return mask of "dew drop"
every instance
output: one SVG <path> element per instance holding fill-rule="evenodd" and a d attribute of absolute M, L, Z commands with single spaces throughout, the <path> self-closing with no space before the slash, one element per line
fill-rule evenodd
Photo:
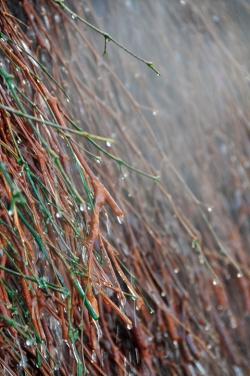
<path fill-rule="evenodd" d="M 82 211 L 82 212 L 86 210 L 86 204 L 85 203 L 81 203 L 80 206 L 80 211 Z"/>
<path fill-rule="evenodd" d="M 82 249 L 82 259 L 84 264 L 87 264 L 88 258 L 88 256 L 87 251 L 85 246 L 83 246 Z"/>
<path fill-rule="evenodd" d="M 32 346 L 34 344 L 34 340 L 32 339 L 27 339 L 26 342 L 27 347 L 28 346 Z"/>
<path fill-rule="evenodd" d="M 131 330 L 132 329 L 132 325 L 128 324 L 127 327 L 128 330 Z"/>
<path fill-rule="evenodd" d="M 61 218 L 62 216 L 61 212 L 57 212 L 56 215 L 57 218 Z"/>
<path fill-rule="evenodd" d="M 178 349 L 178 343 L 175 339 L 173 342 L 174 347 L 177 349 Z"/>
<path fill-rule="evenodd" d="M 108 147 L 111 147 L 111 142 L 107 141 L 106 144 Z"/>
<path fill-rule="evenodd" d="M 0 248 L 0 258 L 4 257 L 3 256 L 3 252 L 4 253 L 2 248 Z"/>
<path fill-rule="evenodd" d="M 243 276 L 243 274 L 240 270 L 237 274 L 237 278 L 242 278 Z"/>
<path fill-rule="evenodd" d="M 72 14 L 72 19 L 75 19 L 76 15 L 74 14 Z"/>
<path fill-rule="evenodd" d="M 177 268 L 175 268 L 174 271 L 175 274 L 178 274 L 179 273 L 179 269 Z"/>
<path fill-rule="evenodd" d="M 12 216 L 13 214 L 13 210 L 9 210 L 8 212 L 9 216 Z"/>
<path fill-rule="evenodd" d="M 155 112 L 154 110 L 152 114 L 154 115 L 152 116 L 154 116 L 158 115 L 157 114 L 156 110 Z"/>
<path fill-rule="evenodd" d="M 122 214 L 121 216 L 117 216 L 117 221 L 118 219 L 119 224 L 122 224 L 124 220 L 124 216 Z"/>
<path fill-rule="evenodd" d="M 101 158 L 96 158 L 96 161 L 99 165 L 102 161 Z"/>
<path fill-rule="evenodd" d="M 218 285 L 219 281 L 218 278 L 214 278 L 213 283 L 213 285 Z"/>
<path fill-rule="evenodd" d="M 105 213 L 106 219 L 106 227 L 108 236 L 110 237 L 111 233 L 111 224 L 107 213 Z"/>
<path fill-rule="evenodd" d="M 200 254 L 199 259 L 200 264 L 204 264 L 204 257 L 201 255 Z"/>
<path fill-rule="evenodd" d="M 91 357 L 93 362 L 96 362 L 97 360 L 97 356 L 95 351 L 93 349 L 92 352 L 92 356 Z"/>
<path fill-rule="evenodd" d="M 97 337 L 99 342 L 100 340 L 101 339 L 103 335 L 100 325 L 98 321 L 94 321 L 97 331 Z"/>
<path fill-rule="evenodd" d="M 210 207 L 209 206 L 207 210 L 209 211 L 207 212 L 212 212 L 212 208 Z"/>
<path fill-rule="evenodd" d="M 70 102 L 70 99 L 69 98 L 65 99 L 68 101 L 66 102 Z"/>

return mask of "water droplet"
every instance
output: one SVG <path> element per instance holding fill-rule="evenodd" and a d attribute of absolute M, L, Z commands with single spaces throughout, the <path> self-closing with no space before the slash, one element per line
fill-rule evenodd
<path fill-rule="evenodd" d="M 161 296 L 164 297 L 166 296 L 166 293 L 165 292 L 161 292 Z"/>
<path fill-rule="evenodd" d="M 179 273 L 179 269 L 177 268 L 175 268 L 174 271 L 175 274 L 178 274 Z"/>
<path fill-rule="evenodd" d="M 204 257 L 201 255 L 200 254 L 199 259 L 200 264 L 204 264 Z"/>
<path fill-rule="evenodd" d="M 132 325 L 128 324 L 127 327 L 128 330 L 131 330 L 132 329 Z"/>
<path fill-rule="evenodd" d="M 210 212 L 212 212 L 212 208 L 210 207 L 209 206 L 207 210 Z"/>
<path fill-rule="evenodd" d="M 85 246 L 83 246 L 82 249 L 82 259 L 84 264 L 87 264 L 88 258 L 87 250 Z"/>
<path fill-rule="evenodd" d="M 158 74 L 157 72 L 157 76 L 160 76 L 159 72 Z"/>
<path fill-rule="evenodd" d="M 100 164 L 102 162 L 101 158 L 96 158 L 96 162 Z"/>
<path fill-rule="evenodd" d="M 14 210 L 9 210 L 8 212 L 9 216 L 12 216 L 14 212 L 12 211 Z"/>
<path fill-rule="evenodd" d="M 0 248 L 0 258 L 4 257 L 3 256 L 4 251 L 2 250 L 4 249 Z"/>
<path fill-rule="evenodd" d="M 180 0 L 180 4 L 183 5 L 187 4 L 186 3 L 184 0 Z"/>
<path fill-rule="evenodd" d="M 61 212 L 57 212 L 56 215 L 57 218 L 61 218 L 62 217 L 62 213 Z"/>
<path fill-rule="evenodd" d="M 154 110 L 152 114 L 154 115 L 152 116 L 154 116 L 158 115 L 157 114 L 156 110 L 155 112 Z"/>
<path fill-rule="evenodd" d="M 92 356 L 91 357 L 93 362 L 96 362 L 97 360 L 97 356 L 95 351 L 93 349 L 92 352 Z"/>
<path fill-rule="evenodd" d="M 66 102 L 70 102 L 70 99 L 69 98 L 65 99 L 68 101 Z"/>
<path fill-rule="evenodd" d="M 214 277 L 213 284 L 214 285 L 218 285 L 219 281 L 217 277 L 215 279 Z"/>
<path fill-rule="evenodd" d="M 34 344 L 34 340 L 32 339 L 27 339 L 26 342 L 27 347 L 28 346 L 32 346 Z"/>
<path fill-rule="evenodd" d="M 80 211 L 85 211 L 86 209 L 86 204 L 85 203 L 81 203 L 80 206 Z"/>
<path fill-rule="evenodd" d="M 238 279 L 239 278 L 242 278 L 243 276 L 243 274 L 240 270 L 237 274 Z"/>
<path fill-rule="evenodd" d="M 174 347 L 177 349 L 178 349 L 178 343 L 175 339 L 173 342 Z"/>
<path fill-rule="evenodd" d="M 108 147 L 111 147 L 111 142 L 107 141 L 106 144 Z"/>
<path fill-rule="evenodd" d="M 107 213 L 105 213 L 106 219 L 106 227 L 108 236 L 110 237 L 111 233 L 111 224 Z"/>
<path fill-rule="evenodd" d="M 234 318 L 232 317 L 230 320 L 231 327 L 234 329 L 237 328 L 237 324 Z"/>
<path fill-rule="evenodd" d="M 72 19 L 75 19 L 76 15 L 74 14 L 72 14 Z"/>
<path fill-rule="evenodd" d="M 96 325 L 97 333 L 98 341 L 100 341 L 100 339 L 101 339 L 103 335 L 100 325 L 98 321 L 94 321 L 95 327 Z"/>
<path fill-rule="evenodd" d="M 124 216 L 122 214 L 121 216 L 117 216 L 117 221 L 118 219 L 119 224 L 122 224 L 124 220 Z"/>

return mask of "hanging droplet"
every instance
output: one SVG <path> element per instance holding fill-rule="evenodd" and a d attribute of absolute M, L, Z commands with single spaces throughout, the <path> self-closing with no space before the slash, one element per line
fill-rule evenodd
<path fill-rule="evenodd" d="M 103 335 L 100 325 L 98 321 L 94 321 L 97 331 L 97 337 L 99 342 L 100 340 L 101 339 Z"/>
<path fill-rule="evenodd" d="M 61 218 L 62 217 L 62 213 L 61 212 L 57 212 L 56 215 L 57 218 Z"/>
<path fill-rule="evenodd" d="M 14 212 L 12 211 L 14 210 L 9 210 L 8 212 L 9 216 L 12 216 Z"/>
<path fill-rule="evenodd" d="M 70 99 L 69 98 L 65 99 L 68 101 L 66 102 L 70 102 Z"/>
<path fill-rule="evenodd" d="M 87 250 L 85 246 L 83 246 L 82 249 L 82 259 L 84 264 L 87 264 L 88 258 Z"/>
<path fill-rule="evenodd" d="M 100 164 L 102 162 L 101 158 L 96 158 L 96 162 Z"/>
<path fill-rule="evenodd" d="M 86 210 L 86 204 L 85 203 L 81 203 L 80 206 L 80 211 L 82 211 L 82 212 Z"/>
<path fill-rule="evenodd" d="M 74 14 L 72 14 L 72 19 L 75 19 L 76 15 Z"/>
<path fill-rule="evenodd" d="M 179 269 L 177 268 L 175 268 L 174 271 L 175 274 L 178 274 L 179 273 Z"/>
<path fill-rule="evenodd" d="M 128 330 L 131 330 L 132 329 L 132 325 L 128 324 L 127 327 Z"/>
<path fill-rule="evenodd" d="M 243 274 L 240 270 L 237 274 L 238 279 L 239 278 L 242 278 L 243 276 Z"/>
<path fill-rule="evenodd" d="M 117 216 L 117 221 L 118 219 L 119 224 L 122 224 L 124 220 L 124 216 L 122 214 L 121 216 Z"/>
<path fill-rule="evenodd" d="M 215 279 L 214 277 L 213 284 L 214 285 L 218 285 L 219 281 L 217 277 Z"/>
<path fill-rule="evenodd" d="M 108 147 L 111 147 L 111 142 L 107 141 L 106 144 Z"/>
<path fill-rule="evenodd" d="M 157 114 L 156 110 L 155 112 L 154 110 L 152 114 L 154 115 L 152 116 L 154 116 L 158 115 Z"/>
<path fill-rule="evenodd" d="M 105 213 L 106 219 L 106 227 L 108 236 L 110 237 L 111 233 L 111 224 L 107 213 Z"/>
<path fill-rule="evenodd" d="M 202 264 L 204 263 L 204 258 L 201 254 L 199 257 L 199 261 L 201 265 Z"/>
<path fill-rule="evenodd" d="M 210 212 L 212 211 L 212 208 L 210 207 L 209 206 L 207 210 Z"/>
<path fill-rule="evenodd" d="M 27 347 L 28 346 L 32 346 L 34 344 L 34 340 L 32 339 L 27 339 L 26 342 Z"/>

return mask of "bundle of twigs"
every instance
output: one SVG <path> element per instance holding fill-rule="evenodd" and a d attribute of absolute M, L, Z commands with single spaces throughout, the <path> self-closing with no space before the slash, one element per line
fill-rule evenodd
<path fill-rule="evenodd" d="M 71 4 L 72 10 L 62 1 L 42 0 L 38 2 L 1 3 L 0 22 L 1 26 L 0 105 L 1 120 L 0 135 L 1 242 L 0 265 L 1 272 L 0 325 L 0 367 L 3 374 L 82 375 L 88 372 L 92 375 L 155 375 L 234 374 L 241 375 L 241 369 L 247 370 L 246 333 L 240 323 L 248 322 L 249 306 L 248 257 L 242 245 L 245 240 L 227 212 L 224 224 L 210 221 L 212 205 L 203 204 L 212 199 L 211 176 L 201 172 L 197 158 L 200 154 L 199 139 L 186 140 L 198 152 L 194 156 L 194 177 L 201 175 L 207 188 L 190 189 L 175 166 L 186 162 L 181 159 L 174 165 L 160 142 L 168 142 L 154 102 L 164 103 L 162 97 L 151 99 L 147 87 L 143 99 L 144 107 L 138 104 L 137 83 L 131 91 L 127 79 L 126 61 L 133 59 L 123 51 L 110 54 L 112 42 L 129 53 L 131 52 L 98 26 L 98 6 Z M 249 156 L 240 137 L 236 146 L 239 154 L 234 162 L 238 168 L 227 163 L 227 174 L 236 186 L 247 180 L 246 164 Z M 183 25 L 195 22 L 209 29 L 204 15 L 195 6 L 180 14 Z M 214 144 L 209 140 L 208 160 L 222 160 L 224 133 L 218 129 Z M 159 74 L 153 63 L 133 54 L 148 70 L 141 74 Z M 224 240 L 229 229 L 238 247 L 226 248 Z M 217 198 L 218 214 L 224 218 L 225 209 Z M 151 113 L 160 126 L 153 130 L 150 125 Z M 104 39 L 105 60 L 101 55 L 100 34 Z M 210 128 L 205 125 L 202 135 L 204 140 L 210 134 Z M 172 119 L 178 118 L 177 109 L 172 107 Z M 113 62 L 117 64 L 120 78 L 114 73 Z M 244 126 L 244 109 L 238 112 Z M 147 3 L 144 10 L 146 14 L 152 10 Z M 212 40 L 216 42 L 216 34 L 211 30 Z M 215 182 L 220 181 L 215 167 Z M 176 6 L 170 2 L 168 13 Z M 165 178 L 166 165 L 171 173 Z M 155 171 L 160 169 L 161 182 Z M 242 209 L 241 225 L 246 211 Z M 135 79 L 139 79 L 141 73 L 135 73 Z M 245 163 L 242 173 L 239 166 Z"/>

